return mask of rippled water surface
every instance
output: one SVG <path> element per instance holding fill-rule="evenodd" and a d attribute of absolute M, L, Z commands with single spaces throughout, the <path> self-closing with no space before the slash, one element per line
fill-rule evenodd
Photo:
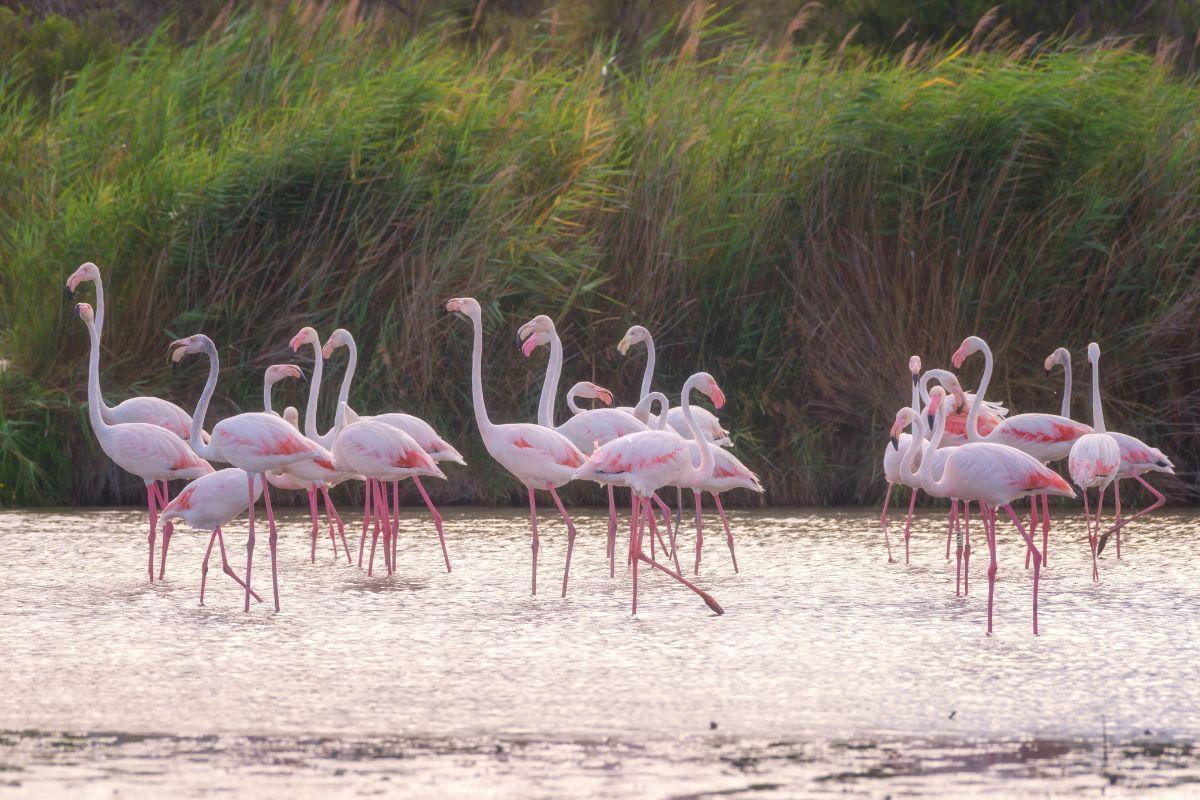
<path fill-rule="evenodd" d="M 1094 584 L 1081 518 L 1056 519 L 1042 582 L 1039 638 L 1030 634 L 1030 580 L 1013 528 L 1001 525 L 995 636 L 985 637 L 987 547 L 976 537 L 969 596 L 954 597 L 954 562 L 945 560 L 945 516 L 928 510 L 914 524 L 911 564 L 888 564 L 873 511 L 733 512 L 741 574 L 734 575 L 716 516 L 710 517 L 700 582 L 727 610 L 721 618 L 669 577 L 643 573 L 638 618 L 629 616 L 630 576 L 608 577 L 603 516 L 582 510 L 568 598 L 559 597 L 566 534 L 555 518 L 543 517 L 539 596 L 530 597 L 528 519 L 519 513 L 449 509 L 446 529 L 454 571 L 446 574 L 429 517 L 411 510 L 402 518 L 397 575 L 372 577 L 333 558 L 327 537 L 310 565 L 307 517 L 283 513 L 279 556 L 283 613 L 262 604 L 243 615 L 240 588 L 213 568 L 204 608 L 196 603 L 206 535 L 177 529 L 165 583 L 147 584 L 144 515 L 133 510 L 0 513 L 0 795 L 191 796 L 245 789 L 256 796 L 607 797 L 975 796 L 989 794 L 1180 796 L 1200 790 L 1200 633 L 1200 566 L 1195 555 L 1200 516 L 1169 512 L 1131 526 L 1118 563 L 1111 541 Z M 254 586 L 270 600 L 265 535 L 256 551 Z M 226 531 L 232 561 L 244 570 L 245 522 Z"/>

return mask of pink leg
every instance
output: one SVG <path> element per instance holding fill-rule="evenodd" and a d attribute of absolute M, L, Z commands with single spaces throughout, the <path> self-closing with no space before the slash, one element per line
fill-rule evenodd
<path fill-rule="evenodd" d="M 210 537 L 210 541 L 207 548 L 202 565 L 202 577 L 200 589 L 200 596 L 199 605 L 203 607 L 207 573 L 209 568 L 209 559 L 215 542 L 218 529 L 214 529 Z M 168 522 L 164 527 L 164 534 L 166 527 L 172 524 Z"/>
<path fill-rule="evenodd" d="M 310 558 L 310 563 L 315 563 L 315 555 L 317 538 L 319 533 L 319 516 L 317 506 L 317 499 L 315 487 L 308 487 L 307 492 L 310 508 L 311 527 L 310 534 L 311 545 Z"/>
<path fill-rule="evenodd" d="M 894 563 L 894 559 L 891 554 L 888 530 L 887 511 L 894 485 L 895 484 L 889 483 L 883 506 L 881 518 L 881 522 L 885 539 L 885 546 L 887 549 L 889 563 Z"/>
<path fill-rule="evenodd" d="M 970 505 L 968 501 L 965 505 L 964 525 L 965 541 L 963 549 L 963 591 L 964 595 L 969 593 L 969 564 L 970 550 L 969 507 Z"/>
<path fill-rule="evenodd" d="M 727 542 L 731 555 L 732 562 L 735 573 L 739 571 L 734 550 L 734 542 L 730 526 L 727 520 L 719 494 L 715 493 L 711 493 L 713 497 L 726 532 Z"/>
<path fill-rule="evenodd" d="M 397 567 L 398 532 L 400 500 L 399 499 L 399 481 L 393 481 L 393 500 L 391 512 L 391 516 L 393 521 L 391 528 L 392 541 L 391 560 L 391 568 L 394 573 Z"/>
<path fill-rule="evenodd" d="M 949 560 L 951 548 L 951 539 L 957 524 L 958 509 L 958 500 L 952 499 L 949 517 L 946 546 L 946 560 Z"/>
<path fill-rule="evenodd" d="M 635 617 L 637 613 L 638 589 L 638 567 L 640 559 L 640 531 L 641 501 L 636 492 L 631 492 L 631 520 L 630 551 L 632 562 L 633 583 L 632 606 L 632 613 Z"/>
<path fill-rule="evenodd" d="M 335 563 L 339 562 L 337 539 L 335 533 L 335 529 L 331 509 L 331 504 L 326 487 L 322 486 L 321 491 L 325 506 L 325 515 L 326 523 L 329 529 L 329 534 L 331 542 L 331 547 Z"/>
<path fill-rule="evenodd" d="M 652 567 L 661 571 L 678 581 L 701 597 L 709 608 L 719 615 L 723 615 L 723 609 L 709 594 L 700 589 L 695 585 L 667 567 L 650 558 L 646 557 L 639 547 L 637 553 L 639 560 L 645 561 Z M 654 526 L 653 511 L 647 502 L 645 508 L 651 526 Z"/>
<path fill-rule="evenodd" d="M 1101 530 L 1101 524 L 1103 501 L 1106 488 L 1102 486 L 1099 491 L 1094 521 L 1094 532 L 1093 551 L 1098 541 Z"/>
<path fill-rule="evenodd" d="M 555 489 L 551 484 L 547 484 L 547 488 L 567 527 L 568 531 L 568 544 L 566 561 L 561 596 L 565 597 L 567 588 L 570 566 L 576 534 L 576 529 L 570 517 L 566 511 Z"/>
<path fill-rule="evenodd" d="M 361 570 L 363 560 L 364 550 L 369 525 L 371 518 L 371 502 L 373 491 L 373 479 L 368 478 L 365 483 L 364 504 L 364 510 L 362 530 L 362 534 L 360 538 L 360 546 L 358 558 L 358 566 Z"/>
<path fill-rule="evenodd" d="M 694 491 L 696 526 L 696 544 L 694 574 L 698 575 L 701 558 L 702 544 L 703 540 L 702 521 L 702 507 L 701 496 L 698 491 Z"/>
<path fill-rule="evenodd" d="M 963 555 L 963 537 L 961 529 L 958 527 L 956 518 L 956 546 L 955 550 L 956 560 L 956 596 L 961 596 L 962 559 Z M 969 512 L 965 509 L 969 508 L 969 500 L 964 506 L 964 515 Z"/>
<path fill-rule="evenodd" d="M 150 583 L 154 583 L 154 544 L 156 536 L 158 514 L 156 506 L 157 498 L 157 490 L 152 482 L 146 484 L 149 521 L 148 545 L 149 549 L 149 563 L 148 570 Z"/>
<path fill-rule="evenodd" d="M 216 536 L 221 555 L 223 571 L 244 589 L 248 588 L 247 583 L 242 581 L 233 570 L 228 561 L 227 554 L 220 527 L 217 527 L 215 531 Z M 249 594 L 254 598 L 256 602 L 262 602 L 261 597 L 251 589 Z"/>
<path fill-rule="evenodd" d="M 915 501 L 919 490 L 913 488 L 910 494 L 910 502 L 906 519 L 904 532 L 905 554 L 905 563 L 909 564 L 909 551 L 910 529 L 915 506 Z"/>
<path fill-rule="evenodd" d="M 337 525 L 338 530 L 343 549 L 347 555 L 348 563 L 353 563 L 348 544 L 345 535 L 343 521 L 336 507 L 331 501 L 327 487 L 322 487 L 322 491 L 325 502 L 327 513 L 331 513 Z M 335 548 L 335 559 L 336 557 L 336 546 Z"/>
<path fill-rule="evenodd" d="M 608 541 L 608 554 L 610 565 L 610 578 L 615 577 L 615 551 L 617 527 L 618 526 L 615 502 L 614 488 L 611 484 L 607 486 L 607 492 L 609 504 Z"/>
<path fill-rule="evenodd" d="M 1033 494 L 1030 498 L 1031 504 L 1031 515 L 1029 528 L 1031 532 L 1035 532 L 1038 528 L 1038 496 Z M 1026 569 L 1029 569 L 1032 554 L 1030 549 L 1026 548 Z"/>
<path fill-rule="evenodd" d="M 437 531 L 447 573 L 452 572 L 443 530 L 443 518 L 433 503 L 426 491 L 419 477 L 414 477 L 413 480 L 433 519 L 435 527 Z"/>
<path fill-rule="evenodd" d="M 1034 574 L 1033 587 L 1032 615 L 1033 619 L 1033 634 L 1038 636 L 1038 599 L 1041 564 L 1041 551 L 1034 542 L 1032 533 L 1026 531 L 1021 521 L 1009 503 L 1005 509 L 1010 518 L 1016 526 L 1022 537 L 1033 551 Z"/>
<path fill-rule="evenodd" d="M 1050 515 L 1048 503 L 1048 494 L 1041 495 L 1042 507 L 1042 521 L 1043 543 L 1042 551 L 1043 563 L 1043 567 L 1048 566 L 1048 537 L 1050 526 Z M 1031 534 L 1035 532 L 1031 529 Z"/>
<path fill-rule="evenodd" d="M 272 578 L 275 611 L 280 612 L 280 604 L 277 573 L 277 541 L 278 535 L 269 494 L 269 484 L 263 476 L 263 497 L 266 509 L 269 527 L 269 545 L 271 558 Z"/>
<path fill-rule="evenodd" d="M 672 527 L 672 513 L 670 507 L 666 505 L 656 493 L 653 493 L 651 497 L 659 509 L 663 519 L 663 526 L 667 533 L 667 538 L 671 546 L 671 552 L 674 553 L 674 535 Z"/>
<path fill-rule="evenodd" d="M 1115 532 L 1119 535 L 1122 528 L 1126 525 L 1147 514 L 1152 512 L 1165 504 L 1166 498 L 1140 475 L 1136 475 L 1133 477 L 1155 496 L 1156 500 L 1153 504 L 1114 525 L 1101 537 L 1097 550 L 1102 552 L 1109 536 Z"/>
<path fill-rule="evenodd" d="M 371 480 L 371 489 L 373 508 L 371 516 L 373 523 L 373 531 L 371 539 L 372 543 L 368 560 L 368 577 L 373 577 L 373 563 L 378 540 L 380 533 L 380 521 L 378 497 L 379 497 L 379 482 Z"/>
<path fill-rule="evenodd" d="M 254 488 L 255 475 L 247 473 L 249 489 L 248 523 L 249 529 L 247 543 L 247 565 L 245 575 L 246 588 L 244 606 L 244 612 L 248 612 L 250 603 L 250 592 L 252 568 L 252 559 L 255 541 L 254 520 L 255 495 Z M 260 479 L 265 486 L 266 482 L 265 475 L 261 475 Z"/>
<path fill-rule="evenodd" d="M 164 526 L 163 530 L 162 547 L 159 574 L 159 580 L 163 580 L 165 576 L 165 567 L 169 545 L 171 539 L 173 534 L 173 526 L 170 527 Z M 158 499 L 158 508 L 162 509 L 169 503 L 167 481 L 161 481 L 154 485 Z"/>
<path fill-rule="evenodd" d="M 668 550 L 666 542 L 663 539 L 657 527 L 656 515 L 652 505 L 648 502 L 646 506 L 647 511 L 646 520 L 649 525 L 651 542 L 657 539 L 659 544 L 663 551 L 665 557 L 667 556 Z M 651 561 L 655 560 L 652 548 Z"/>
<path fill-rule="evenodd" d="M 998 567 L 996 553 L 995 530 L 995 513 L 993 509 L 981 504 L 982 515 L 984 519 L 985 533 L 990 554 L 990 561 L 987 574 L 989 583 L 988 598 L 987 629 L 988 636 L 992 634 L 993 620 L 994 596 L 995 579 Z"/>
<path fill-rule="evenodd" d="M 1121 540 L 1120 530 L 1121 524 L 1121 502 L 1119 492 L 1119 480 L 1113 480 L 1115 503 L 1115 526 L 1117 533 L 1117 538 L 1116 542 L 1117 550 L 1117 559 L 1121 560 L 1121 552 L 1120 548 Z"/>
<path fill-rule="evenodd" d="M 532 573 L 531 594 L 536 595 L 537 577 L 537 558 L 539 546 L 539 535 L 537 523 L 536 501 L 533 488 L 528 490 L 529 497 L 531 520 L 531 533 Z"/>
<path fill-rule="evenodd" d="M 1098 569 L 1096 559 L 1097 541 L 1092 526 L 1092 518 L 1089 505 L 1089 500 L 1088 491 L 1085 487 L 1082 492 L 1085 511 L 1085 522 L 1087 526 L 1087 535 L 1093 563 L 1093 581 L 1098 581 Z"/>

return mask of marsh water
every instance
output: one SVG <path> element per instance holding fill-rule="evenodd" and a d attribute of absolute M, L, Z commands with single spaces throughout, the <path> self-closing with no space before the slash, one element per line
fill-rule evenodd
<path fill-rule="evenodd" d="M 539 595 L 530 596 L 528 518 L 520 512 L 446 509 L 446 531 L 454 572 L 445 573 L 433 528 L 423 510 L 405 509 L 400 526 L 398 571 L 391 577 L 335 562 L 325 532 L 310 565 L 307 514 L 282 512 L 279 563 L 283 613 L 272 612 L 265 536 L 256 552 L 254 586 L 268 601 L 243 614 L 241 590 L 217 568 L 210 570 L 205 606 L 198 606 L 199 569 L 208 535 L 176 529 L 164 583 L 146 582 L 145 517 L 137 509 L 0 512 L 0 796 L 198 797 L 244 791 L 255 796 L 555 797 L 1035 796 L 1182 796 L 1200 789 L 1200 562 L 1195 557 L 1200 515 L 1166 512 L 1129 526 L 1119 563 L 1111 541 L 1094 584 L 1081 517 L 1057 513 L 1041 587 L 1040 637 L 1030 635 L 1030 579 L 1014 529 L 1001 524 L 994 636 L 985 636 L 987 557 L 982 535 L 973 541 L 970 594 L 956 598 L 954 561 L 945 559 L 945 512 L 922 511 L 914 524 L 910 564 L 893 532 L 899 563 L 887 564 L 875 511 L 732 511 L 740 574 L 734 574 L 716 515 L 708 516 L 700 582 L 726 609 L 720 617 L 665 575 L 642 572 L 638 617 L 630 616 L 630 576 L 622 566 L 608 578 L 603 512 L 582 509 L 568 597 L 559 597 L 566 534 L 556 518 L 542 516 Z M 244 571 L 245 521 L 225 531 L 232 562 Z M 680 538 L 682 560 L 689 563 L 695 536 L 689 528 Z M 347 536 L 357 549 L 355 510 L 346 509 Z"/>

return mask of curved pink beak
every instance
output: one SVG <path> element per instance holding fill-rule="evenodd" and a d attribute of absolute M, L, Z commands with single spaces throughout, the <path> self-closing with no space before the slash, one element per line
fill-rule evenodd
<path fill-rule="evenodd" d="M 333 344 L 327 342 L 321 350 L 322 358 L 327 359 L 331 358 L 333 351 Z"/>
<path fill-rule="evenodd" d="M 297 352 L 299 348 L 305 344 L 305 338 L 303 334 L 299 333 L 290 340 L 289 345 L 293 352 Z"/>
<path fill-rule="evenodd" d="M 597 387 L 597 398 L 605 405 L 610 407 L 613 403 L 613 396 L 609 390 Z"/>
<path fill-rule="evenodd" d="M 960 345 L 953 355 L 951 361 L 952 365 L 955 369 L 959 368 L 967 356 L 968 354 L 965 350 L 965 345 Z"/>
<path fill-rule="evenodd" d="M 711 391 L 710 397 L 716 408 L 719 409 L 723 407 L 726 401 L 725 395 L 721 389 L 714 384 Z"/>
<path fill-rule="evenodd" d="M 534 350 L 543 343 L 543 339 L 540 335 L 531 335 L 526 338 L 521 347 L 521 351 L 526 358 L 529 358 Z"/>

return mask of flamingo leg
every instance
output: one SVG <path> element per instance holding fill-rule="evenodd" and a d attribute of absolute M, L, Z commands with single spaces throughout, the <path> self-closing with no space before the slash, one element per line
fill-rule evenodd
<path fill-rule="evenodd" d="M 1100 534 L 1103 502 L 1106 486 L 1101 486 L 1099 490 L 1094 522 L 1094 535 L 1093 548 L 1097 544 Z M 1098 573 L 1096 576 L 1098 580 Z"/>
<path fill-rule="evenodd" d="M 703 540 L 702 519 L 702 506 L 700 493 L 694 490 L 696 534 L 696 547 L 695 556 L 694 575 L 698 575 L 701 558 L 702 544 Z"/>
<path fill-rule="evenodd" d="M 346 540 L 343 521 L 336 507 L 332 502 L 329 495 L 328 487 L 322 486 L 322 492 L 325 503 L 327 514 L 331 513 L 337 525 L 343 549 L 347 555 L 348 563 L 353 563 L 350 549 Z M 336 545 L 335 547 L 335 559 L 336 557 Z"/>
<path fill-rule="evenodd" d="M 547 483 L 547 488 L 567 527 L 568 531 L 568 542 L 566 562 L 564 573 L 561 597 L 565 597 L 566 595 L 570 566 L 576 534 L 576 529 L 571 518 L 566 511 L 553 485 Z"/>
<path fill-rule="evenodd" d="M 683 506 L 682 487 L 676 487 L 677 491 L 676 518 L 676 523 L 677 525 L 681 523 L 683 511 Z"/>
<path fill-rule="evenodd" d="M 269 487 L 264 474 L 263 481 L 263 497 L 267 514 L 269 529 L 269 544 L 271 560 L 273 590 L 275 611 L 280 612 L 280 603 L 277 572 L 277 543 L 278 535 L 269 494 Z"/>
<path fill-rule="evenodd" d="M 358 567 L 361 569 L 363 561 L 365 543 L 369 524 L 371 517 L 371 503 L 373 479 L 367 478 L 364 496 L 364 509 L 362 531 L 358 559 Z"/>
<path fill-rule="evenodd" d="M 209 559 L 215 542 L 218 529 L 216 527 L 210 536 L 210 540 L 202 563 L 202 578 L 201 580 L 199 606 L 204 606 L 204 597 L 206 585 L 206 579 L 209 567 Z"/>
<path fill-rule="evenodd" d="M 165 567 L 169 543 L 173 535 L 173 526 L 163 526 L 161 557 L 159 571 L 159 581 L 163 580 L 165 576 Z M 158 499 L 158 507 L 161 511 L 169 502 L 167 494 L 167 481 L 160 481 L 153 485 L 156 491 Z"/>
<path fill-rule="evenodd" d="M 437 531 L 447 573 L 452 571 L 443 530 L 443 518 L 430 498 L 419 477 L 414 475 L 413 480 L 433 519 L 435 527 Z"/>
<path fill-rule="evenodd" d="M 888 531 L 887 511 L 894 485 L 895 484 L 889 483 L 882 510 L 881 519 L 882 527 L 885 539 L 885 546 L 887 549 L 889 563 L 895 563 L 891 552 Z"/>
<path fill-rule="evenodd" d="M 951 504 L 947 534 L 946 547 L 946 560 L 950 559 L 951 541 L 952 535 L 957 525 L 958 507 L 958 501 L 953 498 Z"/>
<path fill-rule="evenodd" d="M 638 566 L 640 559 L 640 549 L 639 534 L 641 512 L 640 505 L 640 499 L 635 491 L 631 491 L 631 517 L 630 540 L 630 555 L 632 564 L 633 582 L 632 605 L 632 615 L 636 617 L 637 611 L 638 589 Z"/>
<path fill-rule="evenodd" d="M 904 532 L 905 554 L 905 563 L 909 564 L 909 549 L 910 531 L 915 505 L 915 501 L 917 497 L 919 490 L 913 487 L 910 496 L 910 502 L 906 519 Z"/>
<path fill-rule="evenodd" d="M 1033 619 L 1033 634 L 1038 636 L 1038 600 L 1040 576 L 1042 559 L 1040 550 L 1034 541 L 1032 531 L 1026 531 L 1019 517 L 1015 512 L 1010 504 L 1005 505 L 1006 512 L 1016 526 L 1022 537 L 1033 551 L 1034 576 L 1033 587 L 1032 615 Z"/>
<path fill-rule="evenodd" d="M 666 557 L 668 552 L 667 546 L 658 530 L 653 506 L 647 503 L 647 518 L 649 525 L 651 542 L 657 539 L 663 551 L 664 557 Z M 651 553 L 651 560 L 653 560 L 653 547 Z M 676 563 L 677 572 L 678 570 L 678 564 Z"/>
<path fill-rule="evenodd" d="M 157 511 L 156 507 L 157 495 L 157 491 L 152 481 L 146 484 L 149 521 L 148 548 L 149 546 L 149 563 L 148 570 L 150 583 L 154 583 L 154 544 L 156 536 L 157 522 Z"/>
<path fill-rule="evenodd" d="M 214 530 L 219 548 L 222 561 L 222 566 L 224 573 L 230 577 L 240 586 L 244 589 L 248 588 L 246 583 L 235 573 L 229 563 L 222 533 L 219 526 Z M 262 602 L 261 597 L 254 591 L 250 589 L 250 596 L 254 598 L 256 602 Z"/>
<path fill-rule="evenodd" d="M 969 565 L 970 549 L 969 506 L 969 500 L 965 505 L 964 526 L 965 538 L 965 542 L 963 550 L 963 591 L 964 595 L 969 593 Z M 982 511 L 982 505 L 980 509 Z"/>
<path fill-rule="evenodd" d="M 319 533 L 319 517 L 317 505 L 316 487 L 310 486 L 307 491 L 310 508 L 311 527 L 310 534 L 311 545 L 310 558 L 310 563 L 315 563 L 315 555 L 317 538 Z"/>
<path fill-rule="evenodd" d="M 615 577 L 615 551 L 617 527 L 617 518 L 613 485 L 609 484 L 607 490 L 609 505 L 608 538 L 607 553 L 610 565 L 610 578 Z"/>
<path fill-rule="evenodd" d="M 1032 494 L 1031 499 L 1031 514 L 1029 528 L 1032 533 L 1038 529 L 1038 508 L 1037 506 L 1038 496 Z M 1031 554 L 1031 550 L 1027 547 L 1025 557 L 1026 565 L 1026 569 L 1030 568 Z"/>
<path fill-rule="evenodd" d="M 993 624 L 994 593 L 996 573 L 998 569 L 996 553 L 995 530 L 995 514 L 994 510 L 981 503 L 981 511 L 984 519 L 985 535 L 989 549 L 990 561 L 987 573 L 989 582 L 988 597 L 987 634 L 991 636 Z"/>
<path fill-rule="evenodd" d="M 392 543 L 391 557 L 392 571 L 395 572 L 397 567 L 397 550 L 400 500 L 399 499 L 399 481 L 393 481 L 393 490 L 391 514 L 393 522 L 391 527 Z"/>
<path fill-rule="evenodd" d="M 1088 490 L 1085 487 L 1082 492 L 1085 512 L 1085 522 L 1087 526 L 1087 536 L 1092 556 L 1093 566 L 1092 576 L 1094 581 L 1098 581 L 1098 570 L 1096 560 L 1097 540 L 1095 534 L 1093 533 L 1092 520 L 1089 504 Z"/>
<path fill-rule="evenodd" d="M 726 532 L 727 542 L 731 555 L 732 562 L 735 573 L 739 572 L 734 549 L 734 542 L 729 523 L 720 498 L 718 493 L 712 493 L 720 517 Z"/>
<path fill-rule="evenodd" d="M 963 548 L 963 534 L 957 515 L 955 520 L 956 536 L 956 546 L 955 550 L 956 556 L 956 596 L 961 596 L 961 581 Z M 969 500 L 964 507 L 964 513 L 969 504 Z"/>
<path fill-rule="evenodd" d="M 1098 553 L 1102 551 L 1110 535 L 1115 532 L 1119 535 L 1121 530 L 1124 526 L 1145 515 L 1152 512 L 1165 504 L 1166 498 L 1156 489 L 1139 475 L 1132 476 L 1156 497 L 1156 501 L 1149 506 L 1129 517 L 1120 521 L 1107 531 L 1101 538 L 1097 549 Z"/>
<path fill-rule="evenodd" d="M 714 598 L 674 571 L 642 553 L 639 546 L 637 553 L 638 559 L 644 561 L 652 567 L 661 571 L 678 581 L 702 598 L 709 608 L 719 615 L 723 615 L 724 611 Z M 653 520 L 653 508 L 646 508 L 647 514 L 652 529 L 655 524 Z"/>
<path fill-rule="evenodd" d="M 246 588 L 244 606 L 244 612 L 249 612 L 252 560 L 255 541 L 254 520 L 255 501 L 254 484 L 254 474 L 247 473 L 249 489 L 248 525 L 247 554 L 247 565 L 245 575 L 245 582 Z M 261 479 L 265 485 L 265 474 Z"/>
<path fill-rule="evenodd" d="M 332 551 L 335 563 L 339 561 L 338 554 L 337 538 L 335 534 L 335 530 L 331 512 L 331 506 L 326 487 L 321 486 L 322 499 L 324 500 L 326 524 L 328 525 Z"/>
<path fill-rule="evenodd" d="M 380 533 L 380 519 L 379 506 L 380 482 L 372 480 L 373 509 L 372 513 L 373 525 L 373 529 L 370 552 L 368 560 L 368 577 L 373 577 L 373 564 L 377 545 Z"/>
<path fill-rule="evenodd" d="M 531 541 L 532 563 L 532 571 L 531 594 L 536 596 L 537 578 L 537 558 L 539 546 L 539 535 L 537 522 L 536 501 L 533 488 L 528 490 L 529 497 L 531 521 Z"/>
<path fill-rule="evenodd" d="M 663 525 L 667 533 L 667 539 L 671 545 L 672 553 L 674 549 L 674 538 L 672 522 L 673 515 L 669 506 L 666 505 L 656 493 L 651 495 L 654 502 L 659 508 L 662 514 L 663 521 Z"/>
<path fill-rule="evenodd" d="M 1114 479 L 1113 483 L 1115 500 L 1115 527 L 1117 531 L 1117 559 L 1121 560 L 1121 553 L 1120 548 L 1121 538 L 1120 533 L 1121 521 L 1120 517 L 1121 513 L 1121 502 L 1119 492 L 1119 480 Z"/>
<path fill-rule="evenodd" d="M 1048 494 L 1041 494 L 1042 506 L 1042 522 L 1043 544 L 1042 549 L 1043 567 L 1048 566 L 1048 536 L 1050 528 L 1050 514 L 1048 500 Z"/>

